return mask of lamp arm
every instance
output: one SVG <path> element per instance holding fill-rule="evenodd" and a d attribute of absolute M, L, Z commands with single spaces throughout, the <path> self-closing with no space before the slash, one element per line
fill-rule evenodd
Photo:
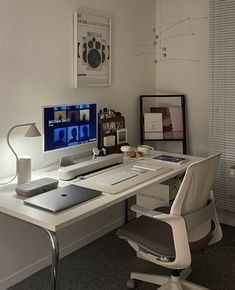
<path fill-rule="evenodd" d="M 27 124 L 22 124 L 13 126 L 9 131 L 7 135 L 7 143 L 9 147 L 15 156 L 16 158 L 17 161 L 19 158 L 12 146 L 10 142 L 10 135 L 13 130 L 18 127 L 28 126 L 37 124 L 35 123 L 25 123 Z"/>

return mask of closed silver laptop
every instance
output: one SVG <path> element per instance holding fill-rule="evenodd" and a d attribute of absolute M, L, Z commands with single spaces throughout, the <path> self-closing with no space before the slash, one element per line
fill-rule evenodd
<path fill-rule="evenodd" d="M 101 195 L 102 193 L 99 191 L 75 185 L 69 185 L 64 187 L 55 189 L 38 195 L 24 200 L 25 204 L 33 206 L 47 210 L 55 213 L 71 207 Z"/>

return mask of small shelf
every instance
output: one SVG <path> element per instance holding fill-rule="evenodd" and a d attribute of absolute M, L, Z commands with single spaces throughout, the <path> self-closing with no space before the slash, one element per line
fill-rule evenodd
<path fill-rule="evenodd" d="M 101 148 L 104 146 L 106 146 L 108 154 L 116 153 L 120 153 L 121 152 L 120 147 L 124 145 L 128 145 L 129 144 L 125 142 L 118 144 L 117 143 L 117 130 L 124 129 L 125 127 L 125 118 L 119 113 L 117 116 L 113 117 L 109 117 L 100 119 L 99 117 L 98 122 L 98 133 L 99 131 L 98 137 L 99 135 L 98 142 L 98 147 Z M 107 146 L 105 145 L 104 138 L 109 136 L 114 136 L 115 140 L 115 144 L 111 146 Z"/>
<path fill-rule="evenodd" d="M 182 152 L 179 153 L 187 154 L 186 141 L 185 111 L 185 95 L 140 95 L 140 141 L 142 145 L 146 142 L 163 142 L 182 142 Z"/>

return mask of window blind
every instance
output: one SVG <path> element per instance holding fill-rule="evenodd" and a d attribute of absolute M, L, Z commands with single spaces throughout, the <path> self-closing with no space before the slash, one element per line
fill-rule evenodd
<path fill-rule="evenodd" d="M 229 176 L 230 167 L 235 164 L 235 0 L 210 0 L 210 24 L 209 31 L 210 35 L 209 50 L 209 69 L 210 73 L 209 77 L 210 89 L 209 142 L 209 149 L 210 153 L 223 152 L 218 171 L 214 189 L 216 206 L 220 208 L 235 212 L 235 194 L 229 186 L 231 179 Z"/>

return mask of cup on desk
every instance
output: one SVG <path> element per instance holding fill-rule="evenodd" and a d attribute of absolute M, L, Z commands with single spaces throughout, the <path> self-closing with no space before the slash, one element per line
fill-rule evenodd
<path fill-rule="evenodd" d="M 129 156 L 128 155 L 128 153 L 131 149 L 131 147 L 129 146 L 121 146 L 120 150 L 122 151 L 120 152 L 123 152 L 125 157 Z"/>
<path fill-rule="evenodd" d="M 138 147 L 138 151 L 140 151 L 143 155 L 144 156 L 148 156 L 149 155 L 151 150 L 154 150 L 154 148 L 148 145 L 139 145 Z"/>

